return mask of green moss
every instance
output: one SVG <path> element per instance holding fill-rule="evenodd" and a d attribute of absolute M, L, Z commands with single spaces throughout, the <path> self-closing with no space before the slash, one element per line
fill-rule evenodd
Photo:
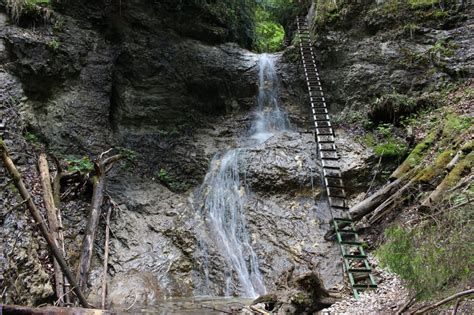
<path fill-rule="evenodd" d="M 448 188 L 453 186 L 457 183 L 458 183 L 462 176 L 467 172 L 471 171 L 474 166 L 474 152 L 471 152 L 457 163 L 456 165 L 451 171 L 445 178 L 442 183 L 448 187 Z"/>
<path fill-rule="evenodd" d="M 436 168 L 442 169 L 446 167 L 449 162 L 451 161 L 454 156 L 455 153 L 457 153 L 453 150 L 446 150 L 441 153 L 436 157 L 435 164 Z"/>
<path fill-rule="evenodd" d="M 47 44 L 50 49 L 54 51 L 59 49 L 60 45 L 60 42 L 55 39 L 52 40 Z"/>
<path fill-rule="evenodd" d="M 417 180 L 421 182 L 425 182 L 428 183 L 432 181 L 438 174 L 439 173 L 434 167 L 430 166 L 421 171 L 417 177 Z"/>
<path fill-rule="evenodd" d="M 298 292 L 292 296 L 291 301 L 295 304 L 301 305 L 306 303 L 306 294 L 305 294 L 302 292 Z"/>
<path fill-rule="evenodd" d="M 474 145 L 474 140 L 470 140 L 461 147 L 461 150 L 466 154 L 470 153 L 473 149 Z"/>
<path fill-rule="evenodd" d="M 425 138 L 422 142 L 415 146 L 415 148 L 411 151 L 409 155 L 402 164 L 398 167 L 397 171 L 392 175 L 397 178 L 406 173 L 411 169 L 416 166 L 422 161 L 426 154 L 428 150 L 432 145 L 436 138 L 438 132 L 434 131 L 425 137 Z"/>
<path fill-rule="evenodd" d="M 398 157 L 402 157 L 406 154 L 407 148 L 405 144 L 400 142 L 396 142 L 395 140 L 381 144 L 375 146 L 374 151 L 377 156 L 390 157 L 394 158 Z"/>
<path fill-rule="evenodd" d="M 473 123 L 473 118 L 468 116 L 458 116 L 457 114 L 451 113 L 446 116 L 446 117 L 443 130 L 443 136 L 446 137 L 451 137 L 455 134 L 459 133 L 460 131 L 464 131 L 468 129 Z"/>
<path fill-rule="evenodd" d="M 437 5 L 438 1 L 439 0 L 408 0 L 408 2 L 411 8 L 414 9 L 428 9 L 434 7 L 434 5 Z"/>
<path fill-rule="evenodd" d="M 426 152 L 432 145 L 436 138 L 436 132 L 431 132 L 426 138 L 413 149 L 407 158 L 405 162 L 409 164 L 412 167 L 417 165 L 423 158 Z"/>

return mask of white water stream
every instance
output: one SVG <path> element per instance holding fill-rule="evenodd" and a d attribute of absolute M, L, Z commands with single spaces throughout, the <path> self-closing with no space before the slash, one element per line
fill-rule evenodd
<path fill-rule="evenodd" d="M 245 204 L 249 192 L 242 171 L 245 167 L 245 152 L 247 147 L 243 147 L 232 149 L 223 154 L 215 156 L 197 196 L 197 203 L 200 207 L 199 212 L 206 224 L 222 257 L 227 261 L 227 270 L 224 270 L 226 281 L 225 296 L 237 295 L 248 297 L 255 297 L 266 292 L 264 281 L 259 269 L 258 258 L 251 245 L 252 241 L 246 226 L 245 211 Z M 240 142 L 252 145 L 262 144 L 274 134 L 288 129 L 289 123 L 286 113 L 279 106 L 278 96 L 279 90 L 279 82 L 272 57 L 263 53 L 259 59 L 259 91 L 255 116 L 249 131 L 250 136 Z M 207 255 L 204 262 L 205 276 L 209 283 L 208 257 Z M 206 246 L 201 244 L 202 249 L 206 252 Z M 238 281 L 237 285 L 232 281 Z"/>

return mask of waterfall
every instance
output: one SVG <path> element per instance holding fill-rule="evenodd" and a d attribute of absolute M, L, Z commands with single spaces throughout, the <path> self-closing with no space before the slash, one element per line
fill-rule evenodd
<path fill-rule="evenodd" d="M 238 295 L 249 297 L 255 297 L 266 292 L 264 281 L 259 269 L 258 259 L 251 245 L 251 238 L 246 226 L 245 211 L 245 204 L 249 191 L 242 171 L 245 167 L 245 151 L 249 146 L 263 143 L 274 134 L 286 130 L 289 126 L 289 121 L 285 112 L 279 108 L 278 91 L 278 79 L 273 61 L 270 56 L 263 54 L 259 60 L 259 90 L 254 118 L 247 137 L 241 143 L 248 143 L 239 148 L 232 149 L 223 154 L 217 154 L 212 161 L 203 183 L 196 196 L 199 207 L 198 212 L 202 218 L 209 233 L 221 255 L 227 262 L 227 268 L 224 272 L 226 279 L 225 296 Z M 209 282 L 208 257 L 204 256 L 203 262 L 206 281 Z M 201 239 L 199 246 L 205 253 L 208 247 Z M 238 293 L 232 286 L 234 280 L 238 280 Z"/>

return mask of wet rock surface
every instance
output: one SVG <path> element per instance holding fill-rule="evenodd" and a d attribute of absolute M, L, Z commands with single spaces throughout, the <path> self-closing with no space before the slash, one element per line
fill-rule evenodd
<path fill-rule="evenodd" d="M 310 134 L 302 135 L 297 133 L 287 132 L 272 137 L 262 144 L 248 150 L 245 155 L 247 166 L 246 172 L 247 182 L 254 191 L 258 191 L 263 193 L 288 192 L 294 190 L 299 190 L 305 188 L 310 188 L 319 184 L 320 173 L 314 158 L 316 146 L 314 140 Z"/>

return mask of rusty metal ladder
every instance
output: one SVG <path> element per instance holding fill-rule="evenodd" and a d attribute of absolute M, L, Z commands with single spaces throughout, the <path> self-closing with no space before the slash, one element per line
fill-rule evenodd
<path fill-rule="evenodd" d="M 347 275 L 353 293 L 356 299 L 360 298 L 359 293 L 364 290 L 377 287 L 376 281 L 372 273 L 371 267 L 364 249 L 364 244 L 360 239 L 348 212 L 348 206 L 339 164 L 339 157 L 336 150 L 334 133 L 329 116 L 328 110 L 317 67 L 314 53 L 310 37 L 309 28 L 306 18 L 300 15 L 297 19 L 297 34 L 299 38 L 299 47 L 308 90 L 315 130 L 315 138 L 317 145 L 318 156 L 321 161 L 325 186 L 331 213 L 343 211 L 346 217 L 342 218 L 331 217 L 337 241 L 340 247 L 344 270 Z"/>

